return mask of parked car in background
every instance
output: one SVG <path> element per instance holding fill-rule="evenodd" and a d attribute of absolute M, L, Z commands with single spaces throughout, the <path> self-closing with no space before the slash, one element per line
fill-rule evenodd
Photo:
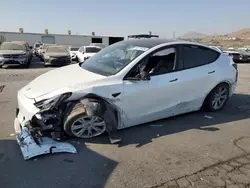
<path fill-rule="evenodd" d="M 233 51 L 225 50 L 227 51 L 222 51 L 232 57 L 232 58 L 235 63 L 246 63 L 250 62 L 250 53 L 240 50 L 238 51 Z"/>
<path fill-rule="evenodd" d="M 15 66 L 20 66 L 26 68 L 28 68 L 30 65 L 32 60 L 33 54 L 31 49 L 27 42 L 23 41 L 14 41 L 10 42 L 3 42 L 0 46 L 0 67 Z"/>
<path fill-rule="evenodd" d="M 43 55 L 44 63 L 45 66 L 52 65 L 59 65 L 57 66 L 67 65 L 71 64 L 71 58 L 69 50 L 68 51 L 67 47 L 63 46 L 52 45 L 47 47 Z"/>
<path fill-rule="evenodd" d="M 106 47 L 104 44 L 100 43 L 92 43 L 88 46 L 95 46 L 99 47 L 103 49 Z"/>
<path fill-rule="evenodd" d="M 240 54 L 240 63 L 250 63 L 250 52 L 247 50 L 238 50 Z"/>
<path fill-rule="evenodd" d="M 77 61 L 79 62 L 83 62 L 94 55 L 101 50 L 102 50 L 102 48 L 97 46 L 84 46 L 80 47 L 76 54 L 77 56 Z"/>
<path fill-rule="evenodd" d="M 43 60 L 44 62 L 44 54 L 46 50 L 47 47 L 49 46 L 53 46 L 56 44 L 43 44 L 39 47 L 38 52 L 38 56 L 42 62 Z"/>
<path fill-rule="evenodd" d="M 79 49 L 79 47 L 70 47 L 69 51 L 70 49 L 71 60 L 73 61 L 77 59 L 77 55 L 76 54 Z"/>
<path fill-rule="evenodd" d="M 43 45 L 42 43 L 38 42 L 39 43 L 35 43 L 33 47 L 33 52 L 35 56 L 38 56 L 38 53 L 39 47 Z"/>

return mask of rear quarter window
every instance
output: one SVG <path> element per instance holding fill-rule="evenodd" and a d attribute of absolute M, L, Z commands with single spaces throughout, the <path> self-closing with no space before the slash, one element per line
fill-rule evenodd
<path fill-rule="evenodd" d="M 217 60 L 220 55 L 220 53 L 214 50 L 204 47 L 197 46 L 193 45 L 185 45 L 183 48 L 183 59 L 184 69 L 196 67 L 211 63 Z"/>

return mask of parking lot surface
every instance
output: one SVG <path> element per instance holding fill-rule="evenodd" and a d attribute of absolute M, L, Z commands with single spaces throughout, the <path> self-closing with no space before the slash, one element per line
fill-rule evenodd
<path fill-rule="evenodd" d="M 70 140 L 77 148 L 79 154 L 56 154 L 40 156 L 30 160 L 24 161 L 14 135 L 13 121 L 15 116 L 16 98 L 16 91 L 39 75 L 55 68 L 44 68 L 41 63 L 36 62 L 28 69 L 0 69 L 0 124 L 1 128 L 0 135 L 0 187 L 7 188 L 28 188 L 33 187 L 40 188 L 51 187 L 69 188 L 88 187 L 128 188 L 173 187 L 227 187 L 234 188 L 249 187 L 250 183 L 250 71 L 250 64 L 239 64 L 239 79 L 235 94 L 228 102 L 222 111 L 213 113 L 197 112 L 166 119 L 127 129 L 119 131 L 122 141 L 119 145 L 109 144 L 107 135 L 88 140 Z"/>

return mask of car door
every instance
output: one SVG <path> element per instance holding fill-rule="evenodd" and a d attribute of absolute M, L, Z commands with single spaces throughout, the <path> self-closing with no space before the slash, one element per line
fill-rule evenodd
<path fill-rule="evenodd" d="M 148 121 L 151 121 L 164 118 L 178 114 L 183 113 L 183 107 L 181 103 L 181 98 L 186 87 L 184 83 L 179 79 L 180 73 L 179 66 L 180 58 L 179 45 L 175 45 L 173 46 L 167 47 L 153 54 L 152 54 L 151 58 L 157 57 L 155 63 L 156 64 L 155 70 L 162 62 L 162 66 L 158 70 L 150 71 L 149 92 L 151 97 L 148 104 L 151 105 L 146 114 Z"/>
<path fill-rule="evenodd" d="M 178 82 L 180 82 L 183 89 L 182 93 L 179 99 L 179 104 L 181 104 L 184 112 L 192 111 L 200 109 L 206 96 L 210 92 L 217 82 L 216 78 L 217 70 L 216 72 L 217 67 L 215 63 L 214 63 L 217 59 L 219 57 L 220 53 L 214 50 L 204 47 L 196 45 L 186 45 L 181 45 L 181 57 L 182 67 L 183 67 L 181 71 L 176 72 L 176 77 L 178 78 Z"/>
<path fill-rule="evenodd" d="M 176 79 L 176 75 L 175 71 L 179 60 L 176 51 L 176 47 L 168 47 L 163 49 L 155 51 L 139 63 L 143 70 L 150 73 L 150 80 L 141 80 L 125 79 L 123 82 L 123 110 L 125 115 L 126 113 L 125 122 L 126 126 L 130 126 L 147 122 L 163 118 L 170 115 L 166 114 L 167 113 L 171 114 L 173 112 L 173 108 L 177 105 L 178 101 L 176 101 L 181 90 L 175 83 Z M 150 57 L 159 56 L 163 57 L 167 56 L 171 53 L 172 55 L 173 51 L 176 55 L 176 57 L 173 61 L 172 65 L 172 69 L 167 72 L 151 71 L 158 66 L 156 66 L 160 59 L 158 57 L 155 59 Z"/>

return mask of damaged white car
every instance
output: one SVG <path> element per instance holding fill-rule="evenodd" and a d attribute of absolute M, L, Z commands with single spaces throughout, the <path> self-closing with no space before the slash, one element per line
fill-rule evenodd
<path fill-rule="evenodd" d="M 116 130 L 125 128 L 176 115 L 198 110 L 204 107 L 211 111 L 216 111 L 222 109 L 235 90 L 238 74 L 237 65 L 226 55 L 204 45 L 182 41 L 155 39 L 134 39 L 116 43 L 103 49 L 94 56 L 83 63 L 75 64 L 52 70 L 38 77 L 17 92 L 18 106 L 16 112 L 15 127 L 17 134 L 17 139 L 25 159 L 41 154 L 59 152 L 68 152 L 77 153 L 76 149 L 68 143 L 57 141 L 67 136 L 81 138 L 90 138 L 100 135 L 106 131 L 108 132 L 112 143 L 121 140 L 116 135 Z"/>

